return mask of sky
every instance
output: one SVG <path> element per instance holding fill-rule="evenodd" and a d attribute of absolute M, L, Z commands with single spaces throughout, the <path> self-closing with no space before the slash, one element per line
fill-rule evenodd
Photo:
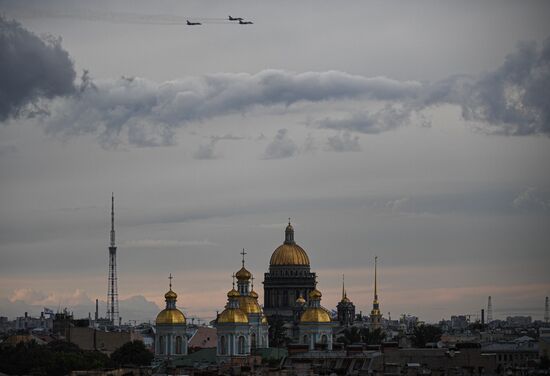
<path fill-rule="evenodd" d="M 379 297 L 383 316 L 415 315 L 430 323 L 458 314 L 479 315 L 491 295 L 495 319 L 517 314 L 543 318 L 545 296 L 550 295 L 550 180 L 547 167 L 550 154 L 550 50 L 549 2 L 542 1 L 373 1 L 355 2 L 325 1 L 98 1 L 0 1 L 0 48 L 0 315 L 38 314 L 42 307 L 72 309 L 85 316 L 99 298 L 103 315 L 107 284 L 111 192 L 115 194 L 118 273 L 122 320 L 151 320 L 162 306 L 171 272 L 179 306 L 188 316 L 210 321 L 225 304 L 233 273 L 239 269 L 241 248 L 247 249 L 246 266 L 255 276 L 255 288 L 263 302 L 262 282 L 273 250 L 283 242 L 286 223 L 291 218 L 298 242 L 309 255 L 312 271 L 317 273 L 324 306 L 333 310 L 340 298 L 344 273 L 348 298 L 365 314 L 372 309 L 374 256 L 379 256 Z M 254 22 L 247 26 L 228 21 L 228 14 Z M 185 26 L 185 20 L 203 23 L 197 26 Z"/>

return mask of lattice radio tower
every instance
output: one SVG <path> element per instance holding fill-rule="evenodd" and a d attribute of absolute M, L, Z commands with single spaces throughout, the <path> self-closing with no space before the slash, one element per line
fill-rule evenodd
<path fill-rule="evenodd" d="M 492 305 L 491 296 L 488 297 L 487 310 L 487 323 L 489 323 L 493 321 L 493 316 Z"/>
<path fill-rule="evenodd" d="M 117 248 L 115 244 L 114 215 L 114 194 L 112 195 L 111 226 L 110 236 L 109 257 L 109 268 L 108 283 L 107 306 L 107 317 L 111 324 L 116 326 L 119 321 L 119 306 L 118 297 L 117 278 L 116 255 Z"/>
<path fill-rule="evenodd" d="M 549 298 L 548 295 L 545 299 L 545 310 L 544 319 L 545 323 L 549 323 L 550 319 L 549 308 Z"/>

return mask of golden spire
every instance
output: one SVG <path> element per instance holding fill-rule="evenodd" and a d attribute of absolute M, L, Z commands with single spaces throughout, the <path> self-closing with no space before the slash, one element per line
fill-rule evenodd
<path fill-rule="evenodd" d="M 342 274 L 342 300 L 344 300 L 346 296 L 345 289 L 345 276 L 346 275 Z"/>
<path fill-rule="evenodd" d="M 377 289 L 377 260 L 378 256 L 375 256 L 375 272 L 374 295 L 374 300 L 376 301 L 378 300 Z"/>

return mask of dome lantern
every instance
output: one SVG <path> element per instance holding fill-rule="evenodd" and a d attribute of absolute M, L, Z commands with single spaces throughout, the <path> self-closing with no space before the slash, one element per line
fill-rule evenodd
<path fill-rule="evenodd" d="M 284 244 L 295 244 L 294 237 L 294 230 L 292 225 L 291 224 L 290 217 L 289 219 L 288 226 L 286 227 L 285 232 L 285 240 Z"/>

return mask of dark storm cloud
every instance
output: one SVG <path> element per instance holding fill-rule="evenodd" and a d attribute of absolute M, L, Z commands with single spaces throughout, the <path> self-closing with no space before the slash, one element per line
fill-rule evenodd
<path fill-rule="evenodd" d="M 52 38 L 42 39 L 25 29 L 15 21 L 10 21 L 0 16 L 0 121 L 5 120 L 9 117 L 20 115 L 27 105 L 35 103 L 40 97 L 51 98 L 55 96 L 70 94 L 74 91 L 73 82 L 75 78 L 75 72 L 68 54 L 61 46 L 61 40 Z"/>
<path fill-rule="evenodd" d="M 160 84 L 143 78 L 128 78 L 91 80 L 87 74 L 83 76 L 80 90 L 69 96 L 54 97 L 73 92 L 74 71 L 72 63 L 58 41 L 45 42 L 15 23 L 2 20 L 0 91 L 0 120 L 19 113 L 24 106 L 42 97 L 54 99 L 48 101 L 47 111 L 40 116 L 47 132 L 65 138 L 86 134 L 95 135 L 103 146 L 112 147 L 122 142 L 143 147 L 174 145 L 177 128 L 227 114 L 244 113 L 262 107 L 280 106 L 284 110 L 289 106 L 303 102 L 315 103 L 351 100 L 366 101 L 355 111 L 346 110 L 342 117 L 329 116 L 312 122 L 323 128 L 371 134 L 375 134 L 395 129 L 423 119 L 422 110 L 448 104 L 460 105 L 464 120 L 477 122 L 476 127 L 482 132 L 514 135 L 537 134 L 550 135 L 550 39 L 545 41 L 540 49 L 535 43 L 523 43 L 495 70 L 477 77 L 455 76 L 433 83 L 394 80 L 386 77 L 366 77 L 335 71 L 298 73 L 279 70 L 266 70 L 253 74 L 222 73 L 178 79 Z M 266 152 L 265 158 L 277 158 L 296 154 L 288 139 L 276 139 Z M 213 157 L 213 143 L 197 151 L 196 158 Z M 369 101 L 379 102 L 376 106 L 373 110 Z"/>

